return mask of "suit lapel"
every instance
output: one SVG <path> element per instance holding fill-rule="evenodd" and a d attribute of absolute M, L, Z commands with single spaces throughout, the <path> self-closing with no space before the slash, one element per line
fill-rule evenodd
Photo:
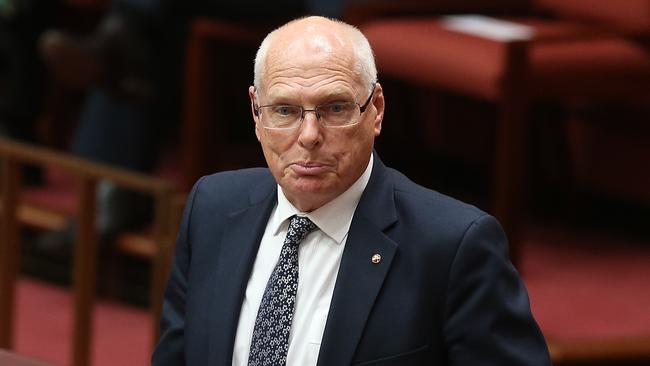
<path fill-rule="evenodd" d="M 393 192 L 393 185 L 387 178 L 386 169 L 376 155 L 372 175 L 357 208 L 353 219 L 341 262 L 319 355 L 318 366 L 341 365 L 351 365 L 356 349 L 377 296 L 389 271 L 398 245 L 382 232 L 397 220 Z M 381 255 L 381 261 L 375 264 L 370 260 L 375 253 Z"/>
<path fill-rule="evenodd" d="M 234 341 L 241 306 L 254 260 L 269 217 L 276 200 L 275 190 L 272 190 L 273 194 L 268 194 L 260 201 L 255 202 L 245 210 L 231 214 L 227 220 L 221 242 L 221 248 L 216 266 L 217 270 L 214 277 L 215 291 L 212 295 L 211 304 L 211 321 L 209 329 L 210 346 L 208 358 L 210 365 L 224 365 L 231 364 Z"/>

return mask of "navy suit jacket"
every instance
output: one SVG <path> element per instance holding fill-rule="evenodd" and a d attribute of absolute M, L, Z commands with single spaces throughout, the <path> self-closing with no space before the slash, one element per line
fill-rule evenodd
<path fill-rule="evenodd" d="M 385 167 L 376 156 L 373 171 L 353 217 L 330 307 L 318 360 L 318 366 L 365 365 L 385 366 L 392 365 L 492 365 L 496 366 L 551 365 L 545 342 L 530 312 L 527 293 L 516 271 L 508 259 L 506 238 L 500 226 L 494 218 L 476 208 L 417 185 L 395 170 Z M 268 169 L 257 168 L 216 174 L 201 178 L 191 192 L 182 222 L 164 304 L 161 339 L 154 352 L 152 362 L 155 366 L 205 365 L 230 365 L 238 320 L 247 283 L 266 224 L 277 199 L 277 186 Z M 381 254 L 381 262 L 373 265 L 371 258 L 376 253 Z"/>

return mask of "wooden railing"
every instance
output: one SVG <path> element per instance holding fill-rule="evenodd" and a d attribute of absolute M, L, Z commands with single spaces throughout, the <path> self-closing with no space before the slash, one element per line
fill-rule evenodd
<path fill-rule="evenodd" d="M 650 338 L 646 337 L 639 337 L 641 338 L 589 340 L 584 341 L 576 340 L 563 341 L 555 339 L 547 339 L 552 361 L 554 366 L 575 365 L 589 365 L 593 364 L 600 365 L 647 365 L 650 358 Z"/>
<path fill-rule="evenodd" d="M 12 353 L 12 352 L 0 349 L 0 365 L 5 366 L 55 366 L 55 365 L 39 360 L 16 354 Z"/>
<path fill-rule="evenodd" d="M 21 202 L 21 172 L 23 164 L 31 164 L 43 167 L 51 166 L 66 171 L 75 177 L 78 183 L 77 196 L 78 200 L 73 265 L 74 313 L 72 352 L 72 366 L 89 366 L 92 329 L 92 313 L 95 294 L 97 266 L 96 213 L 96 196 L 97 182 L 110 181 L 118 186 L 152 195 L 155 203 L 153 237 L 147 238 L 131 235 L 136 244 L 132 246 L 139 256 L 151 257 L 152 263 L 151 301 L 152 325 L 152 335 L 154 342 L 158 337 L 158 322 L 161 315 L 165 281 L 168 273 L 174 237 L 177 231 L 183 199 L 168 181 L 89 161 L 63 153 L 14 141 L 0 137 L 1 184 L 0 267 L 0 348 L 12 348 L 12 342 L 15 299 L 15 282 L 18 274 L 20 228 L 34 211 Z M 123 239 L 117 250 L 129 251 Z"/>

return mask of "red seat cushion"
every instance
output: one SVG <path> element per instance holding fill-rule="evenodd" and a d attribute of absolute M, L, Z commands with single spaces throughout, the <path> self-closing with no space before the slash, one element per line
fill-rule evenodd
<path fill-rule="evenodd" d="M 395 77 L 421 85 L 436 87 L 489 99 L 498 98 L 506 66 L 506 47 L 504 43 L 445 29 L 437 18 L 405 19 L 381 20 L 368 23 L 361 28 L 370 41 L 376 56 L 380 75 Z M 567 42 L 556 41 L 532 42 L 530 55 L 531 71 L 530 89 L 535 96 L 559 96 L 597 92 L 616 93 L 623 89 L 627 90 L 634 85 L 647 85 L 650 80 L 650 53 L 640 45 L 622 38 L 609 37 Z M 574 23 L 525 19 L 517 21 L 535 28 L 536 38 L 543 39 L 571 36 L 585 33 L 585 27 Z"/>
<path fill-rule="evenodd" d="M 503 69 L 504 45 L 493 41 L 447 30 L 441 27 L 437 19 L 419 19 L 415 20 L 379 20 L 363 26 L 362 30 L 370 42 L 375 52 L 379 74 L 404 79 L 420 85 L 443 87 L 462 93 L 477 94 L 486 97 L 495 97 L 498 93 L 497 84 Z"/>
<path fill-rule="evenodd" d="M 582 39 L 577 35 L 574 41 L 557 41 L 533 42 L 530 55 L 531 69 L 531 78 L 530 85 L 533 96 L 600 95 L 614 96 L 622 94 L 630 94 L 635 91 L 640 92 L 647 92 L 650 87 L 650 51 L 641 44 L 629 39 L 612 36 L 595 37 Z M 573 27 L 568 23 L 529 20 L 521 21 L 534 27 L 540 39 L 590 32 L 577 26 Z"/>

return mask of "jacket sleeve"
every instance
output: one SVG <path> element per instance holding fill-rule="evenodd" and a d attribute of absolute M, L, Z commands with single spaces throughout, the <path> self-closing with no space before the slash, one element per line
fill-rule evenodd
<path fill-rule="evenodd" d="M 180 366 L 185 365 L 185 344 L 184 339 L 185 317 L 185 307 L 188 269 L 191 258 L 190 237 L 189 229 L 197 188 L 201 184 L 201 179 L 195 185 L 189 195 L 182 219 L 177 239 L 175 252 L 163 302 L 162 316 L 160 325 L 161 329 L 161 335 L 152 356 L 152 366 Z"/>
<path fill-rule="evenodd" d="M 527 292 L 516 270 L 508 259 L 506 238 L 498 222 L 490 215 L 483 215 L 471 224 L 464 234 L 451 267 L 445 313 L 445 340 L 449 365 L 471 365 L 550 366 L 549 354 L 543 337 L 531 313 Z"/>

